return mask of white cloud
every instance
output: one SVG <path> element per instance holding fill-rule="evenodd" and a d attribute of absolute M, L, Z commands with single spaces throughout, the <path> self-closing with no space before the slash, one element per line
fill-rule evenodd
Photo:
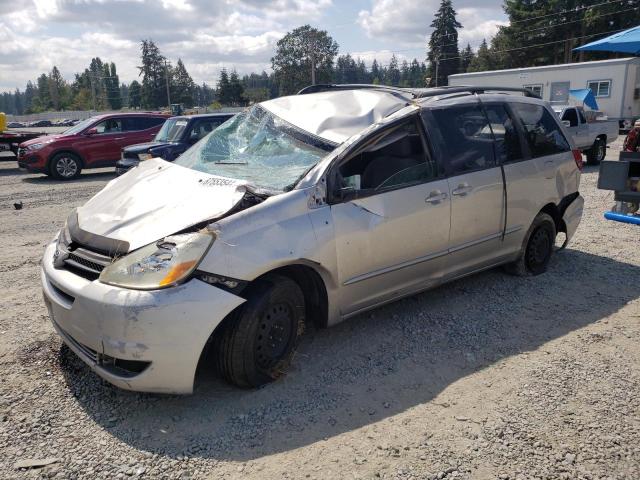
<path fill-rule="evenodd" d="M 116 63 L 121 80 L 129 82 L 138 77 L 139 43 L 142 38 L 153 39 L 165 56 L 174 63 L 181 58 L 196 82 L 214 83 L 222 67 L 235 68 L 240 74 L 269 69 L 276 42 L 288 31 L 304 23 L 318 21 L 332 4 L 331 0 L 42 0 L 32 0 L 31 4 L 23 4 L 20 9 L 5 7 L 0 1 L 0 90 L 12 90 L 16 87 L 23 89 L 28 79 L 34 81 L 40 73 L 50 71 L 55 64 L 67 80 L 72 81 L 75 73 L 83 71 L 94 57 L 99 56 L 102 60 Z"/>
<path fill-rule="evenodd" d="M 430 25 L 440 4 L 440 0 L 424 0 L 420 3 L 413 0 L 372 0 L 371 9 L 359 11 L 358 22 L 368 37 L 389 41 L 396 45 L 410 47 L 426 47 L 431 29 Z M 478 2 L 471 0 L 454 1 L 458 21 L 464 26 L 459 31 L 460 44 L 470 43 L 475 47 L 485 38 L 489 39 L 496 33 L 498 25 L 506 23 L 500 0 L 494 0 L 483 2 Z"/>

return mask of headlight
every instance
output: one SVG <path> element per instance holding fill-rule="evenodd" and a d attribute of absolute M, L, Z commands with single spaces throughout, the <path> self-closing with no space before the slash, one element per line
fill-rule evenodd
<path fill-rule="evenodd" d="M 141 248 L 117 260 L 102 271 L 99 280 L 104 283 L 120 287 L 145 290 L 159 289 L 176 285 L 189 276 L 193 272 L 212 244 L 215 237 L 213 233 L 195 232 L 168 236 L 163 239 Z"/>
<path fill-rule="evenodd" d="M 153 158 L 153 155 L 149 153 L 140 153 L 142 154 L 138 154 L 138 159 L 141 161 L 149 160 L 149 159 Z"/>
<path fill-rule="evenodd" d="M 44 147 L 45 143 L 44 142 L 42 143 L 38 143 L 27 146 L 26 148 L 28 151 L 32 151 L 40 149 Z"/>
<path fill-rule="evenodd" d="M 64 265 L 64 261 L 68 256 L 69 252 L 68 251 L 69 246 L 71 243 L 71 237 L 68 226 L 68 221 L 66 221 L 63 227 L 59 233 L 56 242 L 56 247 L 53 258 L 53 263 L 55 268 L 60 268 Z"/>

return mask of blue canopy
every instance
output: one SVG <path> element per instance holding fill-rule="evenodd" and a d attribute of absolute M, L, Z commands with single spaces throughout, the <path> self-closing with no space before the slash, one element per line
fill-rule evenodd
<path fill-rule="evenodd" d="M 581 101 L 585 105 L 589 107 L 594 110 L 598 110 L 599 108 L 593 93 L 590 89 L 569 89 L 569 94 L 574 97 Z"/>
<path fill-rule="evenodd" d="M 617 33 L 574 49 L 577 51 L 605 51 L 629 53 L 635 55 L 640 55 L 640 26 L 638 26 L 633 28 Z"/>

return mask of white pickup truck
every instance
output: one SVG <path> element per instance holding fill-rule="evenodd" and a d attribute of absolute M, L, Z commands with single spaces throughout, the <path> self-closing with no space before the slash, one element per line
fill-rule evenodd
<path fill-rule="evenodd" d="M 593 121 L 587 121 L 585 113 L 581 107 L 569 106 L 560 107 L 554 105 L 554 110 L 559 116 L 561 120 L 571 134 L 576 147 L 586 154 L 588 164 L 598 164 L 605 158 L 606 152 L 606 145 L 616 140 L 618 136 L 619 128 L 618 121 L 600 120 L 595 117 Z"/>

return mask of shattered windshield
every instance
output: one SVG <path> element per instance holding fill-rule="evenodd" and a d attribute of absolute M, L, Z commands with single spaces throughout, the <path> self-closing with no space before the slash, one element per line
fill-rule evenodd
<path fill-rule="evenodd" d="M 297 181 L 304 174 L 329 152 L 334 146 L 296 128 L 269 112 L 259 105 L 255 105 L 226 122 L 181 156 L 174 163 L 206 173 L 245 181 L 254 186 L 276 191 L 282 191 L 292 187 Z"/>
<path fill-rule="evenodd" d="M 189 120 L 181 118 L 170 118 L 164 122 L 162 127 L 157 134 L 154 141 L 165 142 L 178 142 L 187 126 Z"/>

